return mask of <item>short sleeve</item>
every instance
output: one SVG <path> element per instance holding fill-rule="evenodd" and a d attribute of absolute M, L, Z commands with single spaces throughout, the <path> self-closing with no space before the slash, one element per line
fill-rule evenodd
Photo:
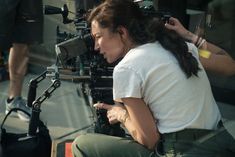
<path fill-rule="evenodd" d="M 113 74 L 113 94 L 114 100 L 118 101 L 119 100 L 122 98 L 132 97 L 137 98 L 142 98 L 141 85 L 142 83 L 140 75 L 133 69 L 132 68 L 124 67 L 115 67 Z"/>

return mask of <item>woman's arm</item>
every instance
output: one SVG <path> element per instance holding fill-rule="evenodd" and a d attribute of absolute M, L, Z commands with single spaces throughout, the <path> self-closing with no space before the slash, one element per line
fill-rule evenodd
<path fill-rule="evenodd" d="M 149 149 L 153 149 L 158 141 L 159 141 L 160 137 L 159 133 L 156 127 L 156 122 L 151 112 L 148 107 L 142 99 L 136 98 L 124 98 L 122 100 L 125 105 L 126 109 L 128 112 L 128 117 L 123 124 L 127 129 L 135 140 L 144 145 Z"/>
<path fill-rule="evenodd" d="M 145 146 L 149 149 L 154 149 L 155 145 L 159 141 L 160 137 L 158 130 L 157 130 L 155 121 L 149 109 L 142 99 L 136 98 L 125 98 L 123 99 L 122 100 L 124 104 L 124 105 L 117 104 L 115 105 L 109 105 L 102 103 L 95 104 L 94 106 L 98 108 L 102 108 L 107 110 L 107 116 L 111 124 L 118 122 L 118 121 L 122 123 L 126 128 L 133 138 L 135 140 L 139 143 Z"/>
<path fill-rule="evenodd" d="M 235 61 L 226 51 L 215 45 L 211 43 L 207 42 L 205 42 L 201 48 L 207 50 L 212 53 L 210 54 L 209 58 L 202 57 L 200 54 L 200 60 L 205 69 L 212 72 L 223 75 L 228 76 L 230 76 L 235 75 Z"/>
<path fill-rule="evenodd" d="M 215 45 L 205 40 L 202 42 L 203 40 L 195 34 L 191 32 L 184 28 L 182 24 L 180 23 L 178 19 L 172 17 L 169 19 L 169 23 L 165 23 L 166 28 L 176 31 L 178 34 L 186 40 L 191 42 L 199 46 L 199 52 L 200 60 L 205 69 L 209 71 L 227 76 L 235 75 L 235 61 L 226 51 Z M 200 54 L 200 49 L 203 50 L 207 50 L 207 54 L 206 57 L 201 52 Z"/>

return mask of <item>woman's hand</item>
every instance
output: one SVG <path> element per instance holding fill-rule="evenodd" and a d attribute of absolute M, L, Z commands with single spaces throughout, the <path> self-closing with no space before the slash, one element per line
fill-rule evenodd
<path fill-rule="evenodd" d="M 156 126 L 155 120 L 150 110 L 143 100 L 139 98 L 122 98 L 122 102 L 126 105 L 123 105 L 119 103 L 115 103 L 115 105 L 110 105 L 103 103 L 98 103 L 94 104 L 94 107 L 98 109 L 106 109 L 107 111 L 107 116 L 109 120 L 110 124 L 115 124 L 113 123 L 121 122 L 125 127 L 128 131 L 134 140 L 150 149 L 154 149 L 155 146 L 160 137 L 158 130 Z"/>
<path fill-rule="evenodd" d="M 124 123 L 128 117 L 128 115 L 127 111 L 123 105 L 119 104 L 111 105 L 103 103 L 97 103 L 93 105 L 95 106 L 94 107 L 98 109 L 106 109 L 107 111 L 107 117 L 109 121 L 110 124 L 114 124 L 118 122 Z"/>
<path fill-rule="evenodd" d="M 183 38 L 186 40 L 187 40 L 195 44 L 197 42 L 198 36 L 187 30 L 180 22 L 177 18 L 171 17 L 170 16 L 169 23 L 166 23 L 165 26 L 166 28 L 174 31 L 178 34 Z"/>

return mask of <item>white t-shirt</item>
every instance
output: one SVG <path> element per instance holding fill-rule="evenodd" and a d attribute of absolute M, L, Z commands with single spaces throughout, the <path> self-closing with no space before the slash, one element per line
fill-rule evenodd
<path fill-rule="evenodd" d="M 164 49 L 158 42 L 155 42 L 142 45 L 130 50 L 114 69 L 113 76 L 114 81 L 113 86 L 113 96 L 115 101 L 120 101 L 120 98 L 125 98 L 129 97 L 142 98 L 149 107 L 157 121 L 157 126 L 161 134 L 162 133 L 168 133 L 178 131 L 188 128 L 215 129 L 217 124 L 221 117 L 218 107 L 213 97 L 209 81 L 205 72 L 200 62 L 199 61 L 200 70 L 198 73 L 198 77 L 194 75 L 188 79 L 185 74 L 181 69 L 178 62 L 171 52 Z M 198 50 L 193 44 L 187 43 L 190 51 L 198 59 Z"/>

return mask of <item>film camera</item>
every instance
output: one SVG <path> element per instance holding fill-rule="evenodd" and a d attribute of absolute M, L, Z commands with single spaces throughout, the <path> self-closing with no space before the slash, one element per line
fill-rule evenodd
<path fill-rule="evenodd" d="M 56 66 L 59 66 L 60 79 L 67 79 L 79 84 L 78 94 L 82 96 L 87 104 L 91 109 L 93 113 L 95 124 L 95 132 L 100 133 L 117 136 L 125 136 L 125 131 L 121 128 L 119 124 L 110 125 L 106 116 L 106 110 L 101 109 L 97 110 L 93 108 L 93 104 L 99 102 L 104 102 L 110 104 L 114 104 L 113 100 L 112 89 L 112 74 L 114 66 L 117 63 L 112 64 L 108 64 L 102 56 L 98 52 L 94 50 L 94 42 L 90 33 L 90 29 L 86 21 L 85 16 L 86 12 L 82 10 L 78 11 L 75 19 L 71 20 L 67 18 L 68 12 L 67 6 L 65 5 L 61 9 L 56 7 L 50 6 L 45 6 L 45 14 L 62 14 L 63 19 L 63 23 L 66 24 L 69 22 L 73 22 L 76 29 L 76 33 L 72 34 L 64 32 L 62 34 L 57 26 L 57 44 L 55 45 L 56 57 L 57 55 Z"/>
<path fill-rule="evenodd" d="M 63 75 L 63 73 L 60 74 L 61 78 L 65 78 L 68 77 L 72 78 L 73 82 L 79 83 L 80 87 L 80 94 L 84 99 L 87 105 L 94 109 L 92 104 L 99 102 L 104 102 L 110 104 L 114 104 L 113 100 L 112 91 L 112 75 L 114 64 L 108 64 L 99 53 L 93 50 L 93 41 L 90 34 L 85 34 L 81 36 L 76 36 L 63 42 L 56 44 L 55 48 L 60 64 L 67 74 Z M 101 133 L 118 136 L 124 136 L 125 134 L 121 127 L 117 124 L 113 125 L 110 125 L 106 116 L 106 110 L 95 110 L 94 114 L 95 118 L 95 132 Z M 70 74 L 67 72 L 70 71 Z"/>

